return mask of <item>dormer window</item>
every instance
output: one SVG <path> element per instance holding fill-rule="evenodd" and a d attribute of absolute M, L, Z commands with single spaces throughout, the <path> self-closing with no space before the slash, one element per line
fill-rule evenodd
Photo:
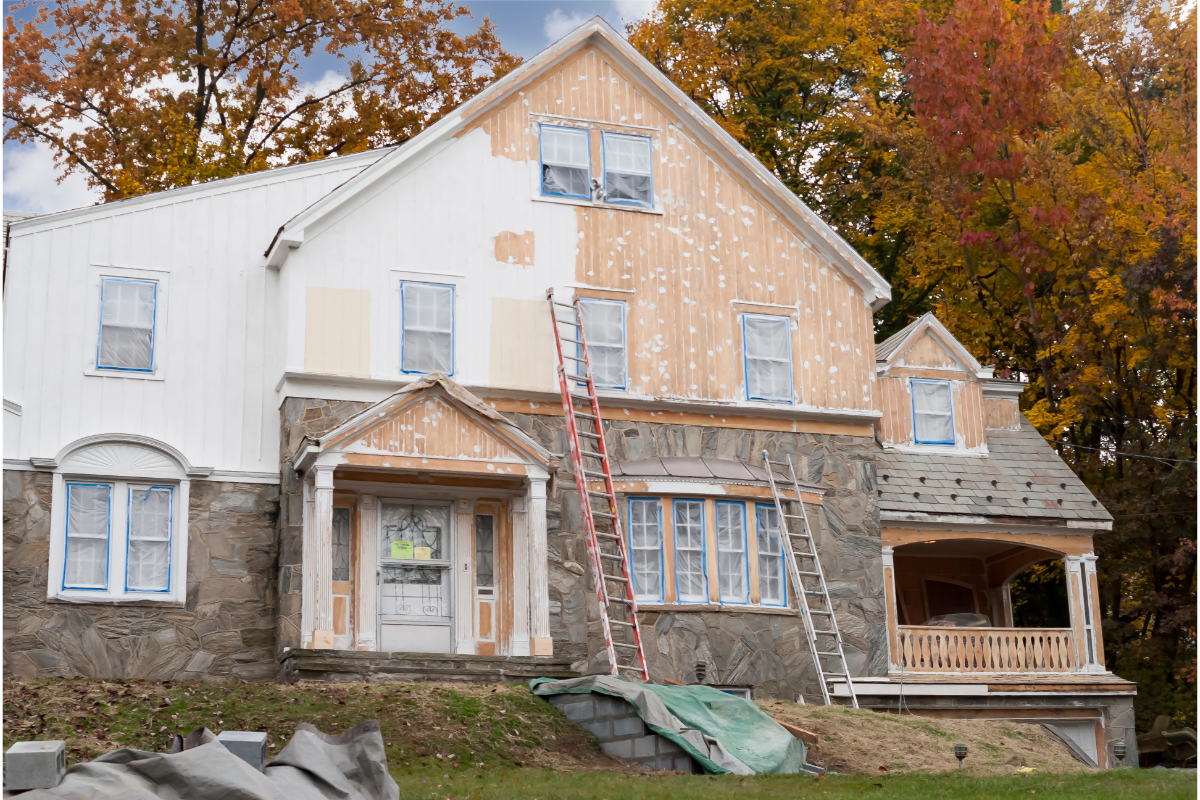
<path fill-rule="evenodd" d="M 914 379 L 911 384 L 914 426 L 914 440 L 916 444 L 937 445 L 955 445 L 951 390 L 949 381 L 920 380 Z"/>

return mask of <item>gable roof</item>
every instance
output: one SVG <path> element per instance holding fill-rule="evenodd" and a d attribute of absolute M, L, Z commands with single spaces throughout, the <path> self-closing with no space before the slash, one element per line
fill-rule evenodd
<path fill-rule="evenodd" d="M 879 309 L 891 299 L 891 286 L 859 253 L 794 195 L 783 183 L 602 19 L 597 15 L 493 84 L 422 132 L 307 208 L 280 228 L 264 254 L 267 267 L 281 267 L 289 250 L 303 245 L 308 230 L 327 217 L 349 207 L 355 198 L 408 167 L 421 162 L 475 120 L 509 99 L 514 93 L 584 47 L 594 47 L 622 67 L 627 77 L 663 105 L 676 111 L 692 133 L 715 152 L 724 155 L 724 164 L 747 185 L 760 192 L 772 209 L 804 234 L 813 246 L 860 288 L 872 309 Z"/>
<path fill-rule="evenodd" d="M 895 334 L 876 346 L 876 355 L 877 369 L 885 369 L 889 366 L 926 332 L 932 332 L 940 343 L 951 351 L 952 355 L 967 367 L 978 378 L 992 378 L 991 370 L 983 367 L 977 360 L 931 312 L 928 312 Z"/>

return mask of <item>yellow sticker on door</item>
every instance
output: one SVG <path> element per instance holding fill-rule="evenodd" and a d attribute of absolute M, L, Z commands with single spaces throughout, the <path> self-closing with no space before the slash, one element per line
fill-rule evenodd
<path fill-rule="evenodd" d="M 413 557 L 418 560 L 428 560 L 432 558 L 432 547 L 415 547 L 413 553 Z"/>

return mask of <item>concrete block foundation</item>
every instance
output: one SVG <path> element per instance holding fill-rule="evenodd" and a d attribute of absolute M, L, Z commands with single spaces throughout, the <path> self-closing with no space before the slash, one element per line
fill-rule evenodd
<path fill-rule="evenodd" d="M 674 742 L 653 732 L 646 726 L 633 705 L 622 699 L 594 693 L 554 695 L 545 699 L 560 709 L 568 718 L 596 735 L 604 751 L 614 757 L 636 762 L 649 769 L 678 771 L 699 774 L 703 771 L 695 760 Z"/>

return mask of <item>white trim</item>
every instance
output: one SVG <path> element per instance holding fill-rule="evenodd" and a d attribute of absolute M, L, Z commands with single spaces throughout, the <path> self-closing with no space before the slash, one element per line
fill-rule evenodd
<path fill-rule="evenodd" d="M 997 522 L 988 517 L 973 515 L 928 515 L 915 512 L 880 511 L 881 527 L 905 527 L 918 530 L 940 530 L 990 532 L 1010 532 L 1016 534 L 1039 533 L 1072 536 L 1089 535 L 1111 529 L 1111 522 L 1099 520 L 1080 522 L 1093 526 L 1088 530 L 1063 525 L 1052 525 L 1036 521 L 1054 518 L 1031 518 L 1030 523 Z"/>
<path fill-rule="evenodd" d="M 905 337 L 885 359 L 877 361 L 877 372 L 883 372 L 890 368 L 896 359 L 908 351 L 918 338 L 929 330 L 933 331 L 943 346 L 947 347 L 961 364 L 964 371 L 979 379 L 992 379 L 994 367 L 984 368 L 975 358 L 938 319 L 932 312 L 927 312 L 913 324 Z M 918 369 L 928 369 L 923 366 Z"/>
<path fill-rule="evenodd" d="M 30 459 L 35 468 L 56 470 L 75 453 L 86 448 L 91 448 L 104 444 L 120 444 L 136 446 L 157 450 L 176 462 L 184 475 L 190 478 L 206 478 L 214 471 L 209 467 L 194 467 L 180 451 L 170 445 L 155 439 L 137 434 L 107 433 L 83 437 L 63 447 L 53 459 Z M 152 477 L 137 473 L 130 473 L 130 477 Z"/>

